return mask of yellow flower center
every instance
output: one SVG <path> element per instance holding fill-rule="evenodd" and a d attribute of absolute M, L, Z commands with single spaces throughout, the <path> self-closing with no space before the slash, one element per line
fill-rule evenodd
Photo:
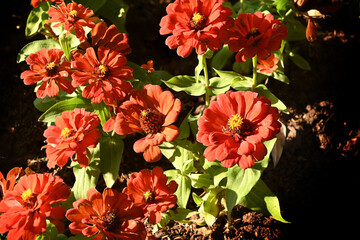
<path fill-rule="evenodd" d="M 193 14 L 192 21 L 196 24 L 198 24 L 202 22 L 205 18 L 205 17 L 200 14 L 196 12 Z"/>
<path fill-rule="evenodd" d="M 60 136 L 64 138 L 68 138 L 69 137 L 73 134 L 74 130 L 70 129 L 66 127 L 61 131 L 61 132 Z"/>
<path fill-rule="evenodd" d="M 109 71 L 109 68 L 105 65 L 101 64 L 98 68 L 99 68 L 98 76 L 101 77 L 105 77 L 107 73 L 108 75 Z"/>
<path fill-rule="evenodd" d="M 229 118 L 228 122 L 228 126 L 231 130 L 240 131 L 244 121 L 243 122 L 243 118 L 240 115 L 236 114 L 234 115 L 233 115 Z"/>
<path fill-rule="evenodd" d="M 32 189 L 28 189 L 26 190 L 21 194 L 21 198 L 25 201 L 30 201 L 34 196 L 31 190 Z"/>
<path fill-rule="evenodd" d="M 74 18 L 76 18 L 78 16 L 78 12 L 75 10 L 73 10 L 69 12 L 69 15 Z"/>
<path fill-rule="evenodd" d="M 145 195 L 143 195 L 146 202 L 149 203 L 153 200 L 154 200 L 154 193 L 149 190 L 148 191 L 143 194 Z"/>
<path fill-rule="evenodd" d="M 53 62 L 50 62 L 46 67 L 47 70 L 53 70 L 56 66 L 57 65 Z"/>

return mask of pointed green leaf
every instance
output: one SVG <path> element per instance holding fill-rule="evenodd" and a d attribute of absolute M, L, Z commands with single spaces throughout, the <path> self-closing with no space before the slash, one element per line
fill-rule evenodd
<path fill-rule="evenodd" d="M 34 53 L 44 48 L 48 50 L 54 48 L 60 49 L 61 47 L 57 41 L 51 39 L 47 39 L 45 40 L 38 40 L 31 42 L 24 46 L 18 54 L 17 57 L 17 63 L 19 63 L 23 61 L 32 53 Z"/>
<path fill-rule="evenodd" d="M 203 76 L 199 76 L 199 82 L 196 82 L 195 77 L 184 75 L 178 75 L 180 76 L 175 76 L 171 78 L 167 81 L 163 81 L 168 87 L 177 92 L 184 91 L 188 94 L 194 96 L 200 96 L 205 94 L 205 86 L 203 82 L 204 80 Z"/>
<path fill-rule="evenodd" d="M 57 116 L 58 117 L 63 112 L 68 110 L 72 110 L 76 108 L 84 108 L 89 111 L 93 111 L 90 101 L 79 96 L 75 97 L 67 100 L 61 101 L 55 104 L 51 107 L 44 113 L 40 116 L 38 120 L 44 122 L 54 122 Z"/>
<path fill-rule="evenodd" d="M 118 135 L 113 136 L 102 137 L 100 140 L 100 150 L 101 160 L 99 166 L 102 173 L 107 187 L 112 187 L 116 180 L 118 176 L 119 171 L 123 153 L 124 147 L 123 137 Z"/>
<path fill-rule="evenodd" d="M 96 186 L 97 182 L 100 172 L 99 168 L 90 165 L 86 167 L 82 167 L 81 168 L 79 164 L 75 164 L 77 165 L 73 166 L 73 171 L 76 179 L 74 184 L 72 188 L 74 195 L 77 200 L 81 198 L 86 198 L 86 194 L 89 189 Z"/>
<path fill-rule="evenodd" d="M 180 174 L 176 179 L 176 181 L 178 185 L 177 192 L 176 190 L 175 194 L 177 197 L 177 204 L 182 208 L 186 208 L 187 203 L 190 195 L 191 189 L 191 181 L 189 177 Z"/>
<path fill-rule="evenodd" d="M 39 31 L 42 26 L 43 23 L 48 19 L 48 15 L 47 12 L 49 8 L 47 3 L 45 2 L 40 2 L 38 7 L 31 10 L 29 15 L 28 16 L 25 29 L 25 35 L 29 37 L 33 36 L 34 35 Z"/>
<path fill-rule="evenodd" d="M 254 90 L 260 94 L 258 95 L 264 96 L 270 100 L 272 104 L 271 104 L 272 106 L 277 108 L 281 111 L 287 114 L 289 114 L 289 112 L 285 104 L 280 100 L 272 93 L 271 92 L 265 85 L 261 84 L 258 84 Z"/>

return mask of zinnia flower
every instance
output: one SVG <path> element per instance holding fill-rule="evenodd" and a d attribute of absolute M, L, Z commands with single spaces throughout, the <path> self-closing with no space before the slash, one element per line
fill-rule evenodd
<path fill-rule="evenodd" d="M 149 217 L 149 222 L 152 224 L 160 223 L 161 219 L 161 213 L 165 212 L 176 205 L 177 199 L 176 195 L 174 194 L 178 186 L 175 181 L 171 181 L 167 185 L 167 176 L 163 173 L 163 169 L 159 167 L 155 167 L 151 172 L 145 168 L 138 173 L 132 173 L 129 177 L 127 184 L 127 187 L 122 191 L 125 193 L 133 200 L 136 206 L 140 206 L 144 211 L 145 217 Z"/>
<path fill-rule="evenodd" d="M 129 80 L 133 77 L 132 73 L 133 69 L 125 65 L 127 61 L 126 57 L 117 52 L 113 51 L 105 47 L 99 47 L 96 55 L 94 48 L 91 47 L 86 49 L 86 53 L 84 55 L 78 54 L 74 55 L 75 59 L 71 64 L 74 69 L 72 76 L 73 82 L 73 86 L 77 87 L 87 85 L 82 92 L 82 96 L 89 99 L 95 103 L 100 103 L 103 99 L 106 104 L 113 105 L 114 102 L 121 101 L 125 98 L 132 89 L 131 83 L 124 80 Z"/>
<path fill-rule="evenodd" d="M 140 67 L 146 70 L 147 70 L 148 73 L 151 73 L 155 71 L 155 69 L 153 67 L 153 60 L 148 60 L 146 64 L 142 64 Z"/>
<path fill-rule="evenodd" d="M 59 92 L 59 88 L 69 94 L 75 91 L 75 88 L 71 85 L 71 80 L 67 78 L 70 77 L 71 70 L 70 69 L 70 63 L 63 56 L 64 52 L 60 49 L 53 49 L 47 50 L 43 47 L 40 51 L 31 54 L 27 57 L 26 62 L 30 65 L 30 69 L 23 72 L 20 77 L 24 79 L 24 83 L 27 85 L 35 84 L 42 81 L 42 83 L 38 89 L 36 93 L 38 98 L 43 98 L 47 96 L 52 97 L 57 96 Z"/>
<path fill-rule="evenodd" d="M 57 4 L 59 4 L 63 2 L 65 0 L 31 0 L 31 5 L 35 8 L 37 8 L 39 6 L 40 2 L 46 2 L 50 1 L 48 2 L 53 2 Z"/>
<path fill-rule="evenodd" d="M 179 99 L 175 99 L 170 91 L 162 91 L 161 87 L 157 85 L 152 85 L 148 84 L 143 87 L 142 90 L 134 90 L 130 96 L 130 100 L 123 102 L 117 110 L 118 111 L 117 115 L 108 120 L 103 126 L 103 130 L 108 132 L 115 130 L 116 133 L 120 135 L 125 135 L 137 132 L 143 132 L 147 135 L 145 137 L 135 142 L 133 148 L 136 153 L 144 152 L 144 159 L 149 162 L 155 162 L 161 159 L 161 152 L 158 146 L 165 141 L 170 142 L 175 140 L 179 134 L 179 129 L 174 125 L 172 125 L 176 120 L 181 108 L 181 103 Z"/>
<path fill-rule="evenodd" d="M 9 191 L 13 190 L 14 187 L 19 178 L 26 174 L 25 173 L 24 170 L 20 167 L 14 167 L 8 172 L 6 177 L 6 179 L 0 171 L 0 201 L 7 191 Z"/>
<path fill-rule="evenodd" d="M 98 140 L 101 136 L 101 131 L 96 128 L 100 123 L 98 116 L 95 113 L 87 112 L 83 109 L 75 109 L 72 111 L 66 111 L 61 114 L 61 116 L 57 117 L 55 121 L 55 126 L 50 126 L 45 130 L 44 135 L 48 144 L 42 148 L 46 148 L 46 154 L 49 159 L 47 164 L 48 168 L 53 168 L 57 165 L 63 167 L 70 157 L 72 161 L 77 161 L 81 167 L 87 167 L 90 161 L 86 155 L 86 148 L 95 148 L 98 143 Z M 74 158 L 74 154 L 76 154 L 76 158 Z"/>
<path fill-rule="evenodd" d="M 219 30 L 224 27 L 230 27 L 233 23 L 233 19 L 231 18 L 232 12 L 229 8 L 222 6 L 223 0 L 177 0 L 173 3 L 169 4 L 166 10 L 168 15 L 164 16 L 161 20 L 160 24 L 161 28 L 159 33 L 163 35 L 169 34 L 173 34 L 166 39 L 166 43 L 171 50 L 177 48 L 177 54 L 185 58 L 185 57 L 189 56 L 193 48 L 195 48 L 198 55 L 204 54 L 208 48 L 214 51 L 220 49 L 222 46 L 222 42 L 219 37 Z"/>
<path fill-rule="evenodd" d="M 128 43 L 128 39 L 127 35 L 118 31 L 117 27 L 113 24 L 108 27 L 104 21 L 102 21 L 97 23 L 91 31 L 91 43 L 86 41 L 79 46 L 80 48 L 85 50 L 89 47 L 93 47 L 96 49 L 101 46 L 106 47 L 113 51 L 115 51 L 123 55 L 127 55 L 131 53 L 131 49 Z"/>
<path fill-rule="evenodd" d="M 196 139 L 207 147 L 204 153 L 205 158 L 210 161 L 220 160 L 224 167 L 231 167 L 237 164 L 244 169 L 252 167 L 256 161 L 260 161 L 265 157 L 267 150 L 263 142 L 272 139 L 279 131 L 281 125 L 278 120 L 279 116 L 278 109 L 271 106 L 271 102 L 266 98 L 262 96 L 258 97 L 256 93 L 248 91 L 242 91 L 234 92 L 230 91 L 225 94 L 219 94 L 217 100 L 211 103 L 209 107 L 204 111 L 204 115 L 198 121 L 199 130 Z"/>
<path fill-rule="evenodd" d="M 278 69 L 278 65 L 279 59 L 276 58 L 273 53 L 269 56 L 269 57 L 265 59 L 260 59 L 259 57 L 257 67 L 258 68 L 260 73 L 270 74 Z"/>
<path fill-rule="evenodd" d="M 280 48 L 282 40 L 286 38 L 288 34 L 285 26 L 281 25 L 281 21 L 277 19 L 274 19 L 273 15 L 269 14 L 264 15 L 262 12 L 255 12 L 254 14 L 246 13 L 242 13 L 238 15 L 233 28 L 222 32 L 222 36 L 227 44 L 228 42 L 229 49 L 234 52 L 238 52 L 236 55 L 236 62 L 245 62 L 247 58 L 251 58 L 257 55 L 261 59 L 265 59 L 270 56 L 271 52 Z"/>
<path fill-rule="evenodd" d="M 82 234 L 85 236 L 90 237 L 96 235 L 93 239 L 96 240 L 101 240 L 104 236 L 108 239 L 115 240 L 113 239 L 141 240 L 146 238 L 147 233 L 144 225 L 140 220 L 143 216 L 143 212 L 140 207 L 136 207 L 132 201 L 128 199 L 127 195 L 123 193 L 119 193 L 115 190 L 108 188 L 107 187 L 101 195 L 95 188 L 90 188 L 87 193 L 87 199 L 82 199 L 78 200 L 73 203 L 74 208 L 67 211 L 66 216 L 72 222 L 69 226 L 71 233 L 76 234 Z"/>
<path fill-rule="evenodd" d="M 75 34 L 77 38 L 78 38 L 80 42 L 84 42 L 86 38 L 85 33 L 83 27 L 93 28 L 95 25 L 94 21 L 98 19 L 94 14 L 93 10 L 85 8 L 82 4 L 78 4 L 75 2 L 71 2 L 66 5 L 63 3 L 54 7 L 50 7 L 48 11 L 49 18 L 48 22 L 55 23 L 53 26 L 54 27 L 64 26 L 64 30 L 69 34 L 75 29 Z"/>
<path fill-rule="evenodd" d="M 49 219 L 57 228 L 59 233 L 64 231 L 64 225 L 60 220 L 64 218 L 65 210 L 62 206 L 55 206 L 53 205 L 67 200 L 70 195 L 70 188 L 65 184 L 61 178 L 57 176 L 53 176 L 49 173 L 44 174 L 33 174 L 21 177 L 19 181 L 15 186 L 13 190 L 6 192 L 3 201 L 0 202 L 0 228 L 0 235 L 8 231 L 7 239 L 11 240 L 26 239 L 35 239 L 36 235 L 44 233 L 47 226 L 46 219 Z"/>

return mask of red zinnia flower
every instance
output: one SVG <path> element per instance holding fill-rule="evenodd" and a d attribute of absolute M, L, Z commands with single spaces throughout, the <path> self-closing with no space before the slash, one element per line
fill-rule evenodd
<path fill-rule="evenodd" d="M 30 69 L 23 72 L 20 77 L 23 79 L 25 84 L 28 85 L 36 84 L 38 82 L 43 81 L 37 91 L 37 98 L 43 98 L 47 96 L 52 97 L 57 96 L 59 92 L 59 88 L 69 94 L 70 94 L 76 90 L 71 84 L 71 80 L 67 79 L 70 75 L 71 71 L 70 68 L 70 64 L 63 56 L 63 50 L 59 49 L 53 49 L 47 50 L 43 47 L 40 51 L 31 54 L 27 57 L 26 62 L 30 65 Z"/>
<path fill-rule="evenodd" d="M 66 30 L 68 35 L 75 29 L 75 34 L 81 43 L 86 40 L 85 33 L 83 27 L 93 28 L 96 24 L 92 22 L 98 19 L 94 14 L 93 10 L 85 8 L 82 4 L 78 4 L 75 2 L 71 2 L 66 5 L 63 3 L 59 5 L 54 7 L 50 7 L 48 11 L 49 18 L 48 22 L 55 23 L 52 27 L 58 27 L 64 24 L 64 30 Z"/>
<path fill-rule="evenodd" d="M 198 121 L 199 130 L 197 136 L 197 140 L 207 146 L 204 155 L 208 161 L 220 160 L 224 167 L 231 167 L 237 164 L 244 169 L 254 166 L 255 160 L 260 161 L 265 157 L 267 150 L 263 142 L 272 139 L 279 131 L 281 125 L 278 121 L 279 115 L 277 108 L 271 107 L 271 102 L 266 98 L 262 96 L 258 97 L 256 93 L 248 91 L 246 92 L 241 91 L 235 92 L 230 91 L 225 94 L 219 94 L 217 100 L 211 103 L 209 107 L 204 111 L 204 115 Z"/>
<path fill-rule="evenodd" d="M 128 199 L 127 195 L 123 193 L 119 193 L 115 190 L 108 188 L 107 187 L 101 195 L 95 188 L 90 188 L 87 193 L 87 199 L 80 199 L 73 203 L 74 208 L 67 211 L 66 216 L 72 222 L 69 226 L 71 233 L 76 234 L 82 234 L 88 237 L 96 235 L 93 239 L 96 240 L 101 240 L 105 234 L 106 239 L 112 239 L 141 240 L 146 238 L 147 233 L 144 225 L 140 220 L 143 216 L 143 212 L 140 207 L 136 207 L 132 201 Z"/>
<path fill-rule="evenodd" d="M 106 47 L 113 51 L 115 51 L 123 55 L 127 55 L 131 53 L 131 49 L 128 43 L 128 39 L 127 35 L 118 31 L 117 27 L 113 24 L 108 27 L 105 22 L 102 21 L 97 23 L 91 31 L 91 43 L 87 42 L 82 43 L 79 47 L 82 49 L 86 49 L 91 46 L 96 49 L 101 46 Z"/>
<path fill-rule="evenodd" d="M 135 152 L 144 152 L 144 159 L 149 162 L 154 162 L 160 160 L 161 156 L 161 152 L 158 146 L 165 141 L 170 142 L 176 139 L 179 134 L 179 129 L 174 125 L 170 125 L 175 122 L 181 109 L 181 103 L 179 99 L 175 99 L 170 91 L 162 91 L 161 87 L 157 85 L 152 85 L 148 84 L 143 87 L 142 90 L 135 90 L 131 93 L 130 100 L 123 102 L 121 106 L 118 109 L 118 114 L 106 122 L 103 127 L 103 130 L 108 132 L 114 130 L 117 134 L 122 135 L 138 132 L 145 132 L 147 136 L 135 142 L 133 147 Z"/>
<path fill-rule="evenodd" d="M 122 101 L 128 94 L 131 91 L 132 87 L 131 83 L 124 80 L 129 80 L 133 77 L 132 73 L 133 69 L 125 65 L 127 61 L 126 57 L 117 52 L 113 51 L 105 47 L 99 47 L 96 55 L 94 48 L 91 47 L 86 49 L 86 53 L 84 55 L 78 54 L 74 56 L 75 60 L 71 64 L 74 69 L 75 69 L 72 75 L 73 83 L 75 87 L 87 85 L 83 91 L 82 96 L 89 99 L 95 103 L 100 103 L 103 99 L 106 104 L 111 105 L 118 101 Z"/>
<path fill-rule="evenodd" d="M 13 190 L 14 187 L 19 178 L 26 174 L 25 173 L 24 170 L 20 167 L 14 167 L 7 173 L 6 180 L 5 178 L 1 172 L 0 173 L 0 201 L 7 191 L 9 191 Z"/>
<path fill-rule="evenodd" d="M 166 10 L 168 15 L 164 16 L 161 20 L 160 24 L 161 28 L 159 33 L 163 35 L 170 34 L 174 34 L 166 39 L 166 44 L 172 49 L 177 48 L 177 52 L 179 56 L 185 57 L 189 56 L 193 48 L 195 48 L 198 55 L 204 54 L 209 47 L 212 51 L 220 49 L 222 46 L 222 42 L 219 37 L 219 30 L 223 27 L 230 27 L 234 20 L 231 18 L 232 12 L 229 8 L 222 6 L 223 0 L 177 0 L 173 3 L 169 4 Z"/>
<path fill-rule="evenodd" d="M 160 223 L 161 219 L 161 213 L 165 212 L 176 205 L 177 198 L 174 194 L 178 186 L 175 181 L 171 181 L 167 185 L 167 176 L 163 173 L 163 169 L 159 167 L 155 167 L 151 172 L 145 168 L 138 173 L 132 173 L 129 177 L 127 184 L 127 187 L 122 191 L 125 193 L 133 200 L 135 205 L 141 207 L 144 211 L 145 217 L 149 217 L 149 222 L 152 224 Z"/>
<path fill-rule="evenodd" d="M 146 64 L 142 64 L 140 67 L 147 70 L 148 73 L 151 73 L 155 71 L 155 69 L 153 67 L 153 60 L 148 60 Z"/>
<path fill-rule="evenodd" d="M 33 174 L 21 177 L 19 181 L 15 186 L 13 190 L 6 192 L 3 201 L 0 202 L 0 229 L 1 234 L 8 232 L 7 238 L 10 240 L 25 239 L 35 239 L 36 234 L 43 234 L 46 230 L 46 219 L 49 219 L 57 228 L 59 232 L 63 232 L 64 228 L 64 224 L 60 220 L 64 218 L 65 210 L 62 206 L 55 206 L 53 205 L 65 201 L 70 195 L 70 188 L 65 184 L 61 178 L 57 176 L 53 177 L 49 172 L 44 174 Z"/>
<path fill-rule="evenodd" d="M 83 109 L 75 109 L 72 111 L 66 111 L 61 114 L 61 116 L 57 117 L 55 121 L 55 126 L 50 126 L 45 130 L 44 135 L 48 144 L 42 148 L 46 148 L 46 154 L 49 159 L 47 164 L 48 168 L 53 168 L 57 165 L 63 167 L 70 157 L 72 161 L 77 161 L 81 167 L 87 167 L 90 161 L 86 155 L 86 148 L 95 148 L 98 143 L 98 140 L 101 136 L 101 131 L 96 128 L 100 123 L 98 116 L 95 113 L 87 112 Z M 76 152 L 76 159 L 73 157 Z"/>
<path fill-rule="evenodd" d="M 40 2 L 49 2 L 47 1 L 52 2 L 56 2 L 54 3 L 59 4 L 63 2 L 65 0 L 31 0 L 31 5 L 35 8 L 37 8 L 39 6 Z"/>
<path fill-rule="evenodd" d="M 269 57 L 265 59 L 260 59 L 259 57 L 257 67 L 258 68 L 260 73 L 271 74 L 272 72 L 277 70 L 278 68 L 277 63 L 278 65 L 279 59 L 276 58 L 273 53 L 269 56 Z"/>
<path fill-rule="evenodd" d="M 221 32 L 225 42 L 227 42 L 231 51 L 238 52 L 236 55 L 236 61 L 241 62 L 245 62 L 247 58 L 251 58 L 257 55 L 261 59 L 265 59 L 274 51 L 280 48 L 282 40 L 286 38 L 288 34 L 285 26 L 281 25 L 281 21 L 277 19 L 274 19 L 273 15 L 269 14 L 264 15 L 262 12 L 255 12 L 255 14 L 245 13 L 239 14 L 235 22 L 234 27 L 226 31 Z"/>

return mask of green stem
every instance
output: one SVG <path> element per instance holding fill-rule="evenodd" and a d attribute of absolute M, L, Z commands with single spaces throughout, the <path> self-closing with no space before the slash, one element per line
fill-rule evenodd
<path fill-rule="evenodd" d="M 241 6 L 241 13 L 244 13 L 244 7 L 243 6 L 244 0 L 240 0 Z"/>
<path fill-rule="evenodd" d="M 257 55 L 256 55 L 252 58 L 253 68 L 253 81 L 252 90 L 254 90 L 257 85 Z"/>
<path fill-rule="evenodd" d="M 205 85 L 206 90 L 205 95 L 205 103 L 206 107 L 208 107 L 210 103 L 209 88 L 209 79 L 207 65 L 206 59 L 204 56 L 203 60 L 204 70 L 203 68 L 204 73 L 205 83 L 206 87 Z"/>

